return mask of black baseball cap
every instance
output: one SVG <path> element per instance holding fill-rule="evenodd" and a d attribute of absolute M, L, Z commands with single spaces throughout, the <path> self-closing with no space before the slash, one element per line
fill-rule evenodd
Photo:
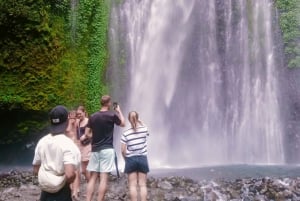
<path fill-rule="evenodd" d="M 68 112 L 65 106 L 59 105 L 55 107 L 50 111 L 49 116 L 51 125 L 50 126 L 50 133 L 53 134 L 58 134 L 65 133 L 68 123 Z"/>

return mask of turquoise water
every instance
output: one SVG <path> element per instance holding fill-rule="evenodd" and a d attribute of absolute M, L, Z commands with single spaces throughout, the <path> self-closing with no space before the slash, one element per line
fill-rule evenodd
<path fill-rule="evenodd" d="M 196 180 L 211 179 L 230 179 L 228 180 L 234 179 L 252 177 L 252 178 L 271 177 L 300 177 L 300 165 L 280 165 L 282 166 L 274 165 L 249 165 L 241 164 L 239 165 L 210 166 L 194 168 L 190 168 L 176 169 L 171 168 L 161 169 L 157 169 L 151 170 L 150 175 L 155 177 L 174 176 L 183 176 L 191 178 Z"/>
<path fill-rule="evenodd" d="M 274 177 L 278 178 L 291 177 L 291 178 L 300 177 L 300 165 L 280 165 L 282 166 L 274 165 L 251 165 L 242 164 L 238 165 L 233 165 L 213 166 L 175 169 L 175 168 L 151 169 L 149 176 L 157 177 L 182 176 L 187 177 L 196 180 L 205 180 L 218 179 L 233 180 L 241 178 L 251 178 Z M 7 172 L 11 170 L 30 170 L 32 169 L 30 164 L 18 165 L 5 165 L 1 164 L 0 167 L 0 172 Z"/>

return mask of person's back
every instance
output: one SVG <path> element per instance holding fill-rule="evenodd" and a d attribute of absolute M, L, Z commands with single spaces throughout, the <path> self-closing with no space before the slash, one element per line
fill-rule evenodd
<path fill-rule="evenodd" d="M 50 113 L 51 124 L 50 133 L 42 138 L 38 143 L 36 148 L 34 157 L 33 161 L 34 173 L 39 175 L 38 176 L 39 185 L 42 191 L 41 196 L 41 201 L 52 201 L 56 200 L 65 201 L 71 201 L 71 191 L 69 185 L 75 178 L 75 169 L 79 166 L 80 160 L 80 154 L 79 150 L 72 140 L 64 135 L 67 125 L 68 113 L 64 106 L 56 106 Z"/>
<path fill-rule="evenodd" d="M 115 124 L 120 125 L 121 121 L 116 112 L 112 111 L 99 111 L 90 116 L 89 122 L 87 126 L 91 129 L 93 133 L 92 140 L 92 152 L 94 152 L 109 148 L 113 148 L 113 136 L 114 126 Z"/>
<path fill-rule="evenodd" d="M 131 201 L 136 201 L 138 197 L 138 192 L 140 192 L 141 201 L 147 201 L 147 188 L 146 184 L 147 178 L 147 173 L 149 172 L 149 168 L 147 156 L 147 138 L 149 135 L 147 127 L 139 120 L 138 112 L 133 111 L 128 114 L 128 119 L 131 125 L 131 127 L 123 133 L 121 140 L 121 148 L 122 154 L 125 160 L 125 168 L 124 172 L 128 175 L 128 182 L 130 194 Z M 137 190 L 137 185 L 139 186 L 140 190 Z"/>
<path fill-rule="evenodd" d="M 121 141 L 126 144 L 127 147 L 126 152 L 126 157 L 136 156 L 147 155 L 147 136 L 149 135 L 147 127 L 145 125 L 141 124 L 135 129 L 131 128 L 125 131 L 122 137 Z"/>
<path fill-rule="evenodd" d="M 92 132 L 92 151 L 90 159 L 87 168 L 87 170 L 91 172 L 89 181 L 87 187 L 87 201 L 91 201 L 93 196 L 95 184 L 96 181 L 100 174 L 100 181 L 98 193 L 98 201 L 103 201 L 106 191 L 107 191 L 108 175 L 113 169 L 114 165 L 115 152 L 113 148 L 113 137 L 114 125 L 125 126 L 125 121 L 123 115 L 119 106 L 116 107 L 115 111 L 110 111 L 111 104 L 111 100 L 110 96 L 106 95 L 101 97 L 101 103 L 102 107 L 99 111 L 91 115 L 86 128 L 85 133 L 81 138 L 81 141 L 88 137 Z"/>

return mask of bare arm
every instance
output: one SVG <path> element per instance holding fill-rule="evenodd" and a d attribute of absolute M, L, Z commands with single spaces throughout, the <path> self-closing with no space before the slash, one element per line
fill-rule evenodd
<path fill-rule="evenodd" d="M 33 173 L 34 175 L 38 175 L 39 170 L 41 165 L 33 165 Z"/>
<path fill-rule="evenodd" d="M 86 126 L 84 135 L 81 136 L 80 139 L 82 141 L 86 139 L 87 138 L 92 138 L 92 135 L 91 128 L 87 127 Z"/>
<path fill-rule="evenodd" d="M 124 159 L 125 159 L 126 155 L 126 148 L 127 150 L 126 144 L 122 143 L 121 144 L 121 152 Z"/>
<path fill-rule="evenodd" d="M 119 117 L 121 121 L 121 124 L 118 126 L 123 127 L 125 127 L 125 119 L 119 105 L 118 105 L 115 110 L 117 113 L 117 114 Z"/>
<path fill-rule="evenodd" d="M 73 164 L 65 164 L 64 166 L 66 179 L 67 183 L 72 183 L 74 180 L 76 176 L 75 172 L 75 168 Z"/>
<path fill-rule="evenodd" d="M 69 118 L 68 121 L 68 125 L 66 129 L 66 135 L 70 138 L 75 141 L 76 139 L 76 129 L 77 123 L 75 118 Z"/>

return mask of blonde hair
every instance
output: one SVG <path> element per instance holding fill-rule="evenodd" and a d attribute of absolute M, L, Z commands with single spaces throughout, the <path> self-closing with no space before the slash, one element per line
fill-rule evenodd
<path fill-rule="evenodd" d="M 138 113 L 135 111 L 131 111 L 130 113 L 129 111 L 128 118 L 128 119 L 133 129 L 134 130 L 136 131 L 138 125 L 139 124 L 137 123 L 142 124 L 142 123 L 139 119 Z"/>

